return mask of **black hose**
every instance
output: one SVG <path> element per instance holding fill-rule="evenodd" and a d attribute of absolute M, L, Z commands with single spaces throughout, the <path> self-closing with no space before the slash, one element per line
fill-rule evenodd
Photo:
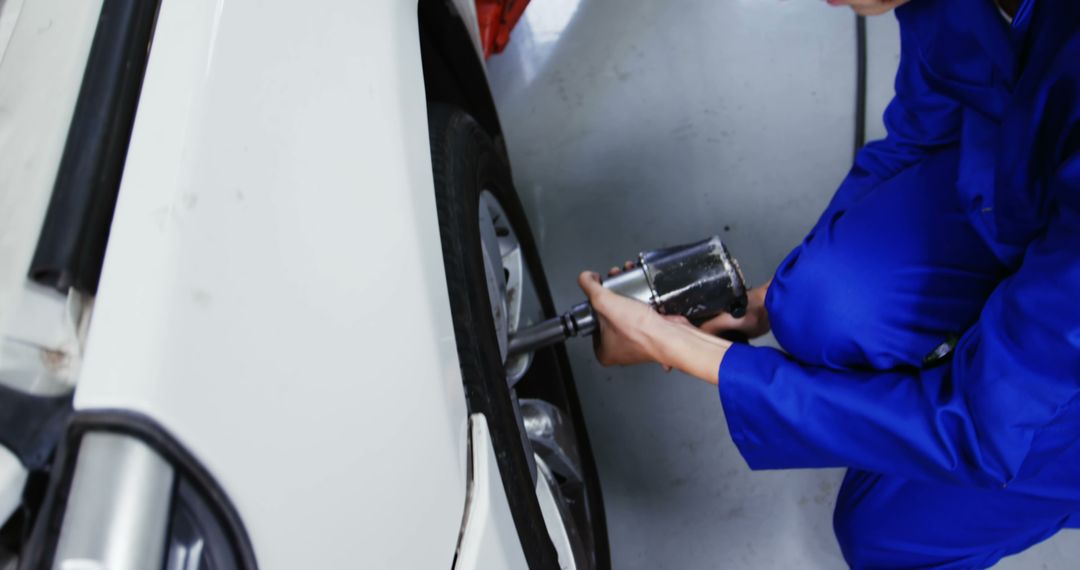
<path fill-rule="evenodd" d="M 856 15 L 856 92 L 854 152 L 855 156 L 865 144 L 866 140 L 866 110 L 867 88 L 867 55 L 866 22 L 865 17 Z"/>

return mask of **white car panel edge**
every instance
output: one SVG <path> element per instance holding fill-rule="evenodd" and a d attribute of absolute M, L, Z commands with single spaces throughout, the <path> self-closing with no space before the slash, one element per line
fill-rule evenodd
<path fill-rule="evenodd" d="M 443 269 L 434 200 L 415 2 L 287 1 L 165 0 L 160 9 L 75 400 L 76 409 L 120 408 L 152 416 L 197 455 L 234 501 L 263 568 L 446 567 L 453 560 L 466 492 L 464 434 L 467 418 Z"/>
<path fill-rule="evenodd" d="M 27 472 L 18 458 L 5 445 L 0 445 L 0 525 L 4 524 L 20 505 L 27 476 Z"/>
<path fill-rule="evenodd" d="M 469 499 L 454 570 L 473 570 L 502 569 L 509 570 L 528 567 L 517 533 L 500 475 L 486 418 L 483 414 L 473 414 L 469 419 L 471 448 L 472 478 L 470 482 Z"/>
<path fill-rule="evenodd" d="M 560 499 L 556 497 L 558 490 L 553 476 L 541 457 L 537 456 L 535 458 L 538 468 L 536 488 L 537 498 L 548 534 L 551 538 L 558 557 L 560 568 L 566 570 L 577 570 L 577 564 L 574 558 L 573 547 L 559 505 Z"/>

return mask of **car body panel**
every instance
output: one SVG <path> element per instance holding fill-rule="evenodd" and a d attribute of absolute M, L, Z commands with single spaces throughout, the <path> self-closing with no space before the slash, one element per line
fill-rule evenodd
<path fill-rule="evenodd" d="M 469 498 L 464 517 L 464 526 L 453 570 L 515 569 L 528 567 L 518 538 L 510 509 L 506 500 L 488 424 L 483 414 L 473 414 L 470 418 L 470 456 L 472 477 L 469 486 Z"/>
<path fill-rule="evenodd" d="M 452 563 L 465 501 L 467 418 L 443 269 L 431 171 L 415 3 L 405 2 L 164 0 L 158 18 L 75 400 L 76 409 L 127 409 L 156 419 L 199 458 L 227 492 L 245 523 L 262 568 L 445 567 Z"/>

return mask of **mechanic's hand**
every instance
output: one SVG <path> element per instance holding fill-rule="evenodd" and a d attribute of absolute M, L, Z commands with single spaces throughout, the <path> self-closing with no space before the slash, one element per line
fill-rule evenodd
<path fill-rule="evenodd" d="M 910 0 L 827 0 L 827 3 L 833 6 L 840 6 L 845 5 L 851 7 L 857 14 L 865 16 L 874 16 L 886 13 L 908 2 Z"/>
<path fill-rule="evenodd" d="M 592 306 L 598 320 L 600 335 L 594 337 L 594 347 L 598 361 L 604 366 L 637 364 L 658 361 L 656 346 L 649 333 L 665 325 L 665 319 L 645 303 L 619 295 L 604 288 L 601 284 L 599 274 L 584 271 L 579 277 L 578 282 Z"/>
<path fill-rule="evenodd" d="M 750 338 L 757 338 L 769 332 L 770 326 L 767 310 L 764 303 L 768 288 L 771 283 L 771 279 L 770 282 L 750 290 L 747 294 L 748 305 L 745 315 L 741 318 L 736 318 L 728 313 L 724 313 L 700 325 L 701 330 L 710 334 L 715 335 L 729 331 L 738 331 Z"/>
<path fill-rule="evenodd" d="M 579 277 L 579 284 L 588 297 L 596 314 L 600 330 L 599 337 L 594 337 L 594 348 L 598 359 L 604 366 L 637 364 L 656 361 L 667 370 L 675 368 L 711 384 L 718 384 L 717 371 L 731 343 L 706 333 L 693 326 L 682 316 L 661 316 L 645 303 L 619 295 L 604 288 L 597 274 L 585 271 Z"/>

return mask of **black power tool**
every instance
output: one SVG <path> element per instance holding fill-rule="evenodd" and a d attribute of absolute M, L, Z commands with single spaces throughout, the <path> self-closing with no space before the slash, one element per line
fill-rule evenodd
<path fill-rule="evenodd" d="M 640 253 L 635 267 L 603 281 L 602 286 L 619 294 L 648 304 L 661 314 L 684 316 L 697 325 L 726 311 L 738 318 L 744 315 L 747 307 L 747 285 L 738 264 L 719 237 L 714 236 L 699 242 Z M 561 316 L 518 330 L 510 336 L 508 353 L 510 357 L 531 352 L 573 337 L 592 335 L 598 331 L 598 324 L 591 305 L 583 301 Z"/>

